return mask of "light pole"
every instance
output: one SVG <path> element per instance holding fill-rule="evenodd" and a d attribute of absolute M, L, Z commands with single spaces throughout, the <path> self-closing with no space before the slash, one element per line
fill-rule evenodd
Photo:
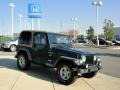
<path fill-rule="evenodd" d="M 96 28 L 97 40 L 97 46 L 99 46 L 99 42 L 98 31 L 98 7 L 101 6 L 102 6 L 102 1 L 98 0 L 95 1 L 91 4 L 95 6 L 96 6 Z"/>
<path fill-rule="evenodd" d="M 27 29 L 29 29 L 30 31 L 31 27 L 31 24 L 28 20 L 27 22 L 26 26 L 27 24 Z"/>
<path fill-rule="evenodd" d="M 22 14 L 19 14 L 20 26 L 20 32 L 22 29 L 22 16 L 23 18 Z"/>
<path fill-rule="evenodd" d="M 61 21 L 59 28 L 60 26 L 59 31 L 59 32 L 63 31 L 63 23 Z"/>
<path fill-rule="evenodd" d="M 40 30 L 40 19 L 38 17 L 38 30 Z"/>
<path fill-rule="evenodd" d="M 27 25 L 27 20 L 24 20 L 24 28 L 26 31 Z"/>
<path fill-rule="evenodd" d="M 9 3 L 9 5 L 11 8 L 11 13 L 12 25 L 11 27 L 12 31 L 12 38 L 14 38 L 14 25 L 13 14 L 13 10 L 15 6 L 13 3 Z"/>
<path fill-rule="evenodd" d="M 34 27 L 34 19 L 32 18 L 31 28 L 33 31 Z"/>
<path fill-rule="evenodd" d="M 76 18 L 72 18 L 71 20 L 73 23 L 74 35 L 74 41 L 76 38 L 75 32 L 76 28 L 76 22 L 79 20 Z"/>

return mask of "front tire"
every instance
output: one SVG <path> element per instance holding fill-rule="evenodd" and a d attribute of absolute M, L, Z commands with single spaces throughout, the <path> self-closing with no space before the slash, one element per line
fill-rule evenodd
<path fill-rule="evenodd" d="M 57 70 L 57 78 L 59 81 L 61 83 L 65 85 L 68 85 L 72 83 L 74 79 L 74 76 L 73 71 L 70 65 L 64 64 L 60 64 L 62 65 L 58 65 Z"/>
<path fill-rule="evenodd" d="M 97 70 L 96 72 L 92 72 L 83 74 L 81 75 L 86 78 L 90 78 L 94 77 L 97 73 Z"/>
<path fill-rule="evenodd" d="M 30 62 L 28 60 L 27 56 L 26 56 L 23 54 L 19 54 L 17 60 L 17 65 L 20 70 L 25 70 L 29 69 L 30 65 Z"/>

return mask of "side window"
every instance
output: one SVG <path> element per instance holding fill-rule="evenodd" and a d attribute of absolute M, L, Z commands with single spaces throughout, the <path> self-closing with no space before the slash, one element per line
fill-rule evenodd
<path fill-rule="evenodd" d="M 46 45 L 47 44 L 46 41 L 46 35 L 42 33 L 35 33 L 33 39 L 34 44 L 37 45 Z"/>
<path fill-rule="evenodd" d="M 21 44 L 30 45 L 31 44 L 32 34 L 29 32 L 23 32 L 20 36 L 19 43 Z"/>

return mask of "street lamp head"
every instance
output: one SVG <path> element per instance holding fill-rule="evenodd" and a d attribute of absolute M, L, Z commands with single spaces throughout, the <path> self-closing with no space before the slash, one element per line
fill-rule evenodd
<path fill-rule="evenodd" d="M 78 20 L 77 18 L 72 18 L 71 21 L 75 21 L 74 22 Z"/>
<path fill-rule="evenodd" d="M 93 2 L 92 3 L 93 6 L 97 5 L 97 2 L 95 1 Z"/>
<path fill-rule="evenodd" d="M 19 17 L 22 17 L 24 15 L 20 14 L 19 13 Z"/>
<path fill-rule="evenodd" d="M 28 21 L 26 20 L 25 18 L 24 22 Z"/>
<path fill-rule="evenodd" d="M 9 3 L 9 6 L 14 8 L 16 6 L 12 3 Z"/>
<path fill-rule="evenodd" d="M 98 6 L 102 6 L 102 1 L 99 1 L 98 4 Z"/>
<path fill-rule="evenodd" d="M 79 19 L 75 18 L 73 19 L 76 21 Z"/>
<path fill-rule="evenodd" d="M 92 5 L 95 6 L 102 6 L 102 1 L 96 1 L 92 2 Z"/>

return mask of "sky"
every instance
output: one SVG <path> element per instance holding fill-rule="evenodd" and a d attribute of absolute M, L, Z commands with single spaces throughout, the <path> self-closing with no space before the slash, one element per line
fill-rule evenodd
<path fill-rule="evenodd" d="M 24 20 L 27 20 L 27 22 L 29 25 L 28 24 L 27 29 L 30 29 L 31 19 L 32 18 L 28 18 L 28 4 L 32 4 L 32 3 L 36 4 L 40 4 L 41 6 L 42 17 L 40 19 L 40 30 L 44 31 L 43 30 L 51 32 L 63 32 L 68 30 L 73 29 L 73 23 L 71 19 L 73 18 L 77 18 L 76 27 L 77 30 L 79 30 L 80 34 L 84 34 L 85 35 L 86 30 L 91 26 L 95 27 L 96 23 L 96 10 L 94 5 L 93 7 L 91 3 L 95 0 L 0 0 L 0 35 L 7 34 L 11 34 L 11 8 L 9 7 L 9 3 L 13 3 L 15 4 L 14 13 L 14 32 L 20 32 L 20 21 L 19 14 L 21 14 L 23 15 L 22 20 L 22 27 L 23 31 L 25 28 L 25 24 Z M 115 25 L 116 26 L 120 26 L 120 14 L 119 10 L 120 6 L 120 0 L 102 0 L 103 4 L 103 5 L 99 7 L 99 24 L 98 33 L 103 33 L 103 28 L 102 30 L 104 23 L 104 19 L 110 19 Z M 34 29 L 37 29 L 37 19 L 34 19 Z"/>

